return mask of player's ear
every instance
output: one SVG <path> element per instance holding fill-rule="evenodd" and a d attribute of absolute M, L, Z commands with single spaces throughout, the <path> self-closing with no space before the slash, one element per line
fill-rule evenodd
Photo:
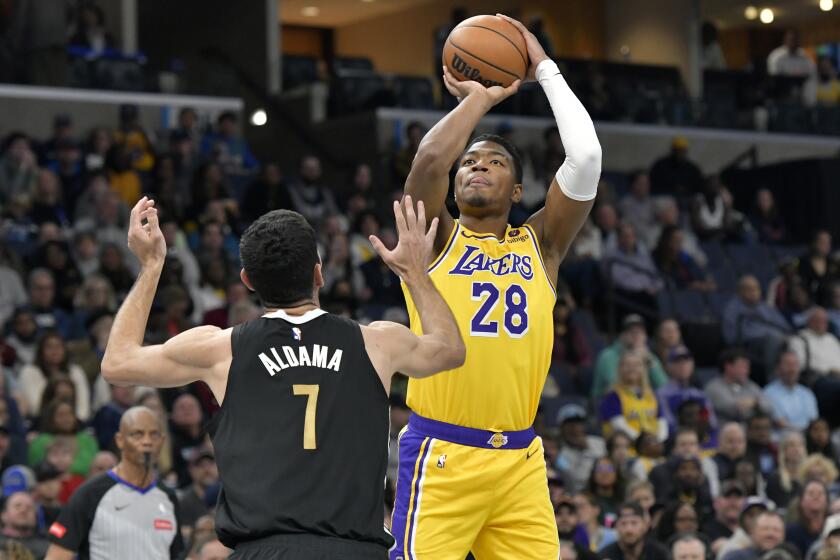
<path fill-rule="evenodd" d="M 514 184 L 514 185 L 511 197 L 511 201 L 515 204 L 520 202 L 522 198 L 523 192 L 523 184 L 519 183 Z"/>
<path fill-rule="evenodd" d="M 322 270 L 322 266 L 320 262 L 315 264 L 314 271 L 314 282 L 316 290 L 320 290 L 325 284 L 323 277 Z"/>
<path fill-rule="evenodd" d="M 243 267 L 240 271 L 240 277 L 244 285 L 251 291 L 255 291 L 252 285 L 244 268 Z"/>
<path fill-rule="evenodd" d="M 124 437 L 122 433 L 118 431 L 115 435 L 115 442 L 119 451 L 121 452 L 121 456 L 124 449 L 124 444 L 125 442 Z"/>

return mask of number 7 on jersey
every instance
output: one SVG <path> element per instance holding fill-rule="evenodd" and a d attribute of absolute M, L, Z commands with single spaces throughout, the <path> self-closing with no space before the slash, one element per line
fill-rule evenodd
<path fill-rule="evenodd" d="M 307 396 L 307 403 L 304 418 L 303 448 L 307 450 L 314 450 L 317 448 L 316 443 L 316 433 L 315 429 L 316 421 L 317 402 L 319 391 L 319 385 L 315 384 L 294 384 L 292 387 L 294 396 Z"/>

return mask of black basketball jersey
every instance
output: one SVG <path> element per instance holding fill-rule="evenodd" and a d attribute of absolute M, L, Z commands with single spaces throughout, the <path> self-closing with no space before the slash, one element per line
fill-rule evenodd
<path fill-rule="evenodd" d="M 221 541 L 231 549 L 239 542 L 280 534 L 313 534 L 368 542 L 390 547 L 393 540 L 383 526 L 384 489 L 389 437 L 389 402 L 382 383 L 367 355 L 359 324 L 317 309 L 297 317 L 278 311 L 234 327 L 232 334 L 232 360 L 223 405 L 211 429 L 222 484 L 217 513 L 216 528 Z"/>

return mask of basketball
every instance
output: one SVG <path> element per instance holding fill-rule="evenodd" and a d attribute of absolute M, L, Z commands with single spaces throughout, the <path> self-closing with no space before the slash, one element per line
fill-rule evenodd
<path fill-rule="evenodd" d="M 518 79 L 524 79 L 529 65 L 527 50 L 524 38 L 517 28 L 508 22 L 494 15 L 480 15 L 466 19 L 454 28 L 448 37 L 443 50 L 443 63 L 458 80 L 474 80 L 488 87 L 496 85 L 508 86 Z"/>

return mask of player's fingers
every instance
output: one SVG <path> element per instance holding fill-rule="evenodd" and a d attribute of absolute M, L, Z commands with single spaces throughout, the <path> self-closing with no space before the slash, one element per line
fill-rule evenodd
<path fill-rule="evenodd" d="M 428 231 L 425 237 L 426 238 L 426 242 L 429 246 L 433 246 L 436 235 L 439 222 L 439 218 L 435 217 L 432 220 Z"/>
<path fill-rule="evenodd" d="M 374 249 L 377 253 L 383 260 L 383 261 L 388 262 L 388 257 L 390 257 L 391 251 L 389 251 L 378 237 L 374 235 L 370 235 L 369 240 Z"/>
<path fill-rule="evenodd" d="M 151 206 L 148 211 L 146 217 L 147 221 L 153 231 L 154 230 L 159 229 L 159 219 L 157 209 Z M 154 200 L 150 202 L 154 205 Z"/>
<path fill-rule="evenodd" d="M 448 91 L 454 96 L 458 97 L 460 96 L 460 92 L 457 86 L 457 81 L 450 75 L 444 75 L 444 84 Z"/>
<path fill-rule="evenodd" d="M 522 23 L 515 19 L 500 13 L 495 14 L 502 19 L 510 23 L 515 26 L 524 35 L 528 30 Z"/>
<path fill-rule="evenodd" d="M 426 223 L 425 208 L 424 203 L 421 199 L 417 204 L 417 228 L 418 232 L 422 235 L 426 230 Z"/>
<path fill-rule="evenodd" d="M 147 200 L 146 195 L 138 201 L 132 209 L 130 215 L 130 225 L 136 227 L 140 226 L 142 218 L 140 216 L 141 212 L 145 209 L 145 204 Z"/>
<path fill-rule="evenodd" d="M 505 89 L 506 94 L 509 96 L 515 94 L 518 90 L 521 85 L 521 80 L 517 79 L 511 85 L 506 88 Z"/>
<path fill-rule="evenodd" d="M 414 207 L 413 205 L 413 201 L 410 195 L 406 195 L 404 199 L 406 219 L 407 223 L 407 227 L 409 231 L 413 231 L 417 226 L 417 220 Z"/>
<path fill-rule="evenodd" d="M 401 206 L 400 201 L 394 201 L 393 207 L 394 207 L 395 220 L 397 228 L 398 236 L 400 237 L 404 236 L 408 232 L 405 217 L 402 210 Z"/>

